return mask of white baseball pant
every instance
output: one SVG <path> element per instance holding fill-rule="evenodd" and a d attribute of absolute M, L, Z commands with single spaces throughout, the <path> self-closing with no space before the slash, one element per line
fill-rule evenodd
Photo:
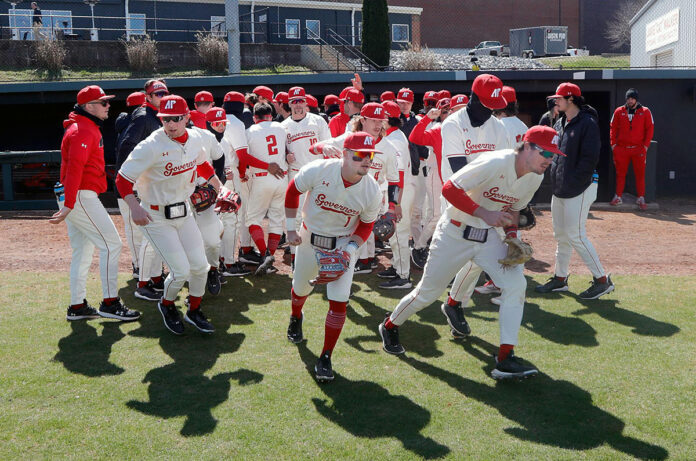
<path fill-rule="evenodd" d="M 396 271 L 398 276 L 403 279 L 408 279 L 410 274 L 410 260 L 409 237 L 412 229 L 411 220 L 411 216 L 413 212 L 415 199 L 416 187 L 415 176 L 410 178 L 405 179 L 405 187 L 401 199 L 402 217 L 400 221 L 396 223 L 396 227 L 394 235 L 390 238 L 389 243 L 393 253 L 392 266 Z"/>
<path fill-rule="evenodd" d="M 213 267 L 218 267 L 219 263 L 221 240 L 221 235 L 223 231 L 223 225 L 218 215 L 214 210 L 214 206 L 212 206 L 200 213 L 193 211 L 194 217 L 202 236 L 206 255 L 209 265 Z"/>
<path fill-rule="evenodd" d="M 482 272 L 482 269 L 471 261 L 469 261 L 458 272 L 452 284 L 449 296 L 454 300 L 462 303 L 463 307 L 467 305 L 471 297 Z M 491 232 L 495 230 L 498 234 L 501 240 L 505 240 L 505 234 L 502 228 L 498 227 L 488 231 Z"/>
<path fill-rule="evenodd" d="M 269 220 L 268 231 L 270 233 L 282 234 L 285 222 L 285 195 L 287 190 L 288 182 L 287 178 L 279 179 L 269 174 L 261 176 L 256 176 L 251 180 L 250 193 L 251 200 L 247 209 L 246 224 L 248 226 L 256 225 L 261 226 L 264 218 L 267 214 Z"/>
<path fill-rule="evenodd" d="M 423 166 L 421 165 L 418 170 L 418 176 L 413 176 L 410 171 L 406 172 L 407 177 L 405 180 L 410 181 L 414 188 L 414 199 L 412 209 L 410 224 L 410 236 L 416 241 L 420 238 L 423 228 L 423 210 L 425 201 L 426 191 L 425 177 L 423 175 Z"/>
<path fill-rule="evenodd" d="M 442 213 L 441 205 L 442 187 L 442 183 L 439 174 L 434 153 L 428 160 L 428 166 L 427 170 L 428 174 L 425 178 L 425 187 L 426 197 L 422 221 L 423 225 L 422 230 L 418 239 L 414 239 L 414 248 L 421 249 L 428 246 L 428 241 L 432 236 Z M 434 163 L 434 167 L 430 166 L 430 158 L 432 157 Z"/>
<path fill-rule="evenodd" d="M 114 298 L 118 296 L 118 263 L 122 246 L 122 242 L 114 224 L 100 200 L 96 192 L 88 190 L 78 190 L 74 207 L 65 219 L 72 252 L 72 256 L 70 268 L 70 305 L 82 304 L 86 296 L 86 280 L 92 261 L 95 246 L 99 249 L 99 263 L 103 298 Z M 58 205 L 61 210 L 65 203 L 58 200 Z"/>
<path fill-rule="evenodd" d="M 488 273 L 496 285 L 502 289 L 500 312 L 499 317 L 500 343 L 516 345 L 518 341 L 518 334 L 522 319 L 526 285 L 522 264 L 504 270 L 498 261 L 507 254 L 507 247 L 496 232 L 489 231 L 487 241 L 483 243 L 469 241 L 463 238 L 464 228 L 453 224 L 443 216 L 437 225 L 430 248 L 430 255 L 421 280 L 417 286 L 399 302 L 389 319 L 396 325 L 401 325 L 412 315 L 435 301 L 445 291 L 450 280 L 467 262 L 472 261 Z"/>
<path fill-rule="evenodd" d="M 554 233 L 557 244 L 555 267 L 555 275 L 561 277 L 567 277 L 569 273 L 569 266 L 573 248 L 579 254 L 588 268 L 596 279 L 606 275 L 603 267 L 600 262 L 598 254 L 586 234 L 586 222 L 591 204 L 596 200 L 597 192 L 597 183 L 592 183 L 582 194 L 568 199 L 552 196 L 551 208 Z"/>
<path fill-rule="evenodd" d="M 130 208 L 126 202 L 123 199 L 119 198 L 117 200 L 119 209 L 123 220 L 125 233 L 131 256 L 132 263 L 135 268 L 140 268 L 139 254 L 142 241 L 142 233 L 139 227 L 132 221 Z"/>

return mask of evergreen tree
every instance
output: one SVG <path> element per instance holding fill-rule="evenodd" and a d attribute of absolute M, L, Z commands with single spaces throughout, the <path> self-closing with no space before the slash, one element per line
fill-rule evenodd
<path fill-rule="evenodd" d="M 391 41 L 389 26 L 388 9 L 387 0 L 363 0 L 362 17 L 362 52 L 379 66 L 388 66 L 390 57 Z"/>

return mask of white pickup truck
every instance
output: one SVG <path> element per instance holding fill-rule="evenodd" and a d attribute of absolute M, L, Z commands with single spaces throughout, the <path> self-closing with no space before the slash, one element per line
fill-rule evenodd
<path fill-rule="evenodd" d="M 504 56 L 509 56 L 510 51 L 508 46 L 503 46 L 500 42 L 496 41 L 482 41 L 474 48 L 469 51 L 469 55 L 473 56 L 476 55 Z"/>

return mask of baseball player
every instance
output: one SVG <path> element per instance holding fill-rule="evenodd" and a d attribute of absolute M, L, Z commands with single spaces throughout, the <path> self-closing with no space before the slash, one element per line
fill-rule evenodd
<path fill-rule="evenodd" d="M 637 204 L 642 211 L 648 208 L 645 199 L 645 170 L 648 150 L 654 133 L 654 120 L 650 110 L 638 102 L 638 91 L 631 87 L 626 93 L 626 104 L 617 108 L 612 116 L 610 128 L 610 137 L 616 174 L 616 193 L 610 204 L 615 206 L 622 203 L 622 196 L 625 184 L 625 178 L 632 160 L 636 181 L 637 195 Z"/>
<path fill-rule="evenodd" d="M 317 143 L 331 138 L 330 130 L 324 119 L 314 114 L 307 112 L 306 105 L 305 90 L 301 87 L 294 87 L 289 90 L 289 101 L 292 111 L 292 115 L 281 123 L 287 134 L 287 152 L 293 155 L 294 160 L 289 166 L 289 180 L 293 179 L 301 167 L 316 159 L 316 155 L 310 152 L 311 146 Z M 304 194 L 300 199 L 300 209 L 304 204 Z M 298 227 L 294 230 L 298 231 L 302 221 L 296 220 Z M 294 258 L 295 247 L 290 247 Z"/>
<path fill-rule="evenodd" d="M 510 141 L 510 145 L 515 145 L 521 141 L 528 128 L 525 123 L 520 120 L 517 116 L 519 113 L 519 105 L 517 101 L 515 88 L 508 86 L 503 86 L 502 93 L 507 105 L 504 109 L 496 110 L 492 113 L 495 117 L 502 121 L 507 131 Z"/>
<path fill-rule="evenodd" d="M 557 244 L 554 276 L 546 284 L 535 287 L 536 292 L 545 293 L 568 290 L 569 265 L 573 249 L 579 254 L 594 277 L 590 287 L 578 295 L 583 299 L 596 299 L 614 290 L 614 284 L 602 266 L 595 248 L 587 237 L 585 225 L 591 204 L 595 201 L 597 193 L 597 182 L 593 179 L 594 171 L 599 160 L 601 143 L 596 111 L 586 104 L 579 87 L 572 83 L 567 82 L 559 85 L 553 98 L 557 99 L 559 110 L 565 114 L 556 122 L 555 128 L 560 139 L 559 145 L 568 157 L 554 158 L 550 172 L 552 191 L 551 209 L 554 234 Z"/>
<path fill-rule="evenodd" d="M 60 183 L 55 187 L 59 210 L 48 220 L 52 224 L 58 224 L 66 220 L 72 252 L 70 272 L 70 305 L 65 318 L 69 321 L 102 317 L 112 318 L 124 321 L 132 321 L 140 318 L 140 313 L 129 309 L 118 299 L 118 264 L 122 243 L 113 223 L 97 195 L 106 191 L 106 178 L 102 135 L 100 128 L 108 116 L 110 101 L 114 96 L 105 94 L 99 86 L 89 85 L 78 92 L 77 103 L 64 124 L 65 132 L 61 145 L 61 160 Z M 86 280 L 95 247 L 99 248 L 100 270 L 103 298 L 98 312 L 86 302 Z"/>
<path fill-rule="evenodd" d="M 371 161 L 375 154 L 376 139 L 364 132 L 353 132 L 345 137 L 342 158 L 315 161 L 304 166 L 289 184 L 285 200 L 286 226 L 288 230 L 288 242 L 292 245 L 298 245 L 295 269 L 292 284 L 291 297 L 292 311 L 286 337 L 295 344 L 304 341 L 302 330 L 303 315 L 302 308 L 313 287 L 313 283 L 327 283 L 326 291 L 329 302 L 329 310 L 326 318 L 324 345 L 314 370 L 318 381 L 329 381 L 334 379 L 331 361 L 332 353 L 345 322 L 346 312 L 358 249 L 372 232 L 372 227 L 381 206 L 381 196 L 378 184 L 368 173 Z M 330 281 L 318 264 L 319 251 L 335 253 L 338 267 Z M 302 213 L 303 224 L 299 233 L 294 231 L 300 195 L 307 193 Z"/>
<path fill-rule="evenodd" d="M 424 268 L 428 252 L 428 244 L 433 234 L 437 223 L 442 213 L 441 200 L 442 179 L 440 173 L 442 157 L 442 147 L 441 124 L 449 115 L 466 106 L 469 98 L 465 95 L 458 95 L 451 99 L 445 98 L 438 101 L 435 108 L 430 109 L 414 128 L 409 137 L 410 142 L 419 145 L 428 147 L 430 152 L 426 162 L 427 171 L 426 182 L 426 203 L 423 228 L 419 237 L 414 242 L 412 253 L 412 262 L 420 269 Z"/>
<path fill-rule="evenodd" d="M 291 113 L 291 110 L 289 106 L 289 97 L 287 92 L 277 92 L 272 102 L 272 103 L 277 115 L 273 120 L 280 123 L 289 117 Z"/>
<path fill-rule="evenodd" d="M 395 101 L 396 99 L 396 95 L 391 91 L 384 91 L 380 96 L 380 103 L 384 103 L 386 101 Z"/>
<path fill-rule="evenodd" d="M 249 147 L 249 155 L 265 165 L 264 167 L 251 166 L 249 173 L 249 196 L 253 198 L 249 203 L 246 210 L 246 221 L 251 237 L 264 258 L 263 262 L 257 268 L 255 275 L 263 275 L 269 272 L 275 272 L 273 265 L 275 261 L 274 254 L 279 244 L 283 228 L 283 211 L 284 195 L 287 188 L 287 177 L 288 161 L 292 163 L 295 155 L 290 154 L 286 160 L 286 147 L 287 133 L 281 124 L 271 120 L 272 112 L 269 105 L 259 103 L 254 108 L 254 119 L 256 123 L 245 132 Z M 269 219 L 268 232 L 268 243 L 265 242 L 263 230 L 261 226 L 263 218 L 267 215 Z"/>
<path fill-rule="evenodd" d="M 207 274 L 210 266 L 206 258 L 203 239 L 192 215 L 189 202 L 197 177 L 208 178 L 208 182 L 219 192 L 226 192 L 208 161 L 203 137 L 199 129 L 186 129 L 190 113 L 185 100 L 181 96 L 171 95 L 162 98 L 158 115 L 162 120 L 163 128 L 156 131 L 136 147 L 119 171 L 116 182 L 119 192 L 130 207 L 133 221 L 142 228 L 143 234 L 156 250 L 170 269 L 158 307 L 167 329 L 178 335 L 184 334 L 184 326 L 179 312 L 174 303 L 179 291 L 188 279 L 189 285 L 188 310 L 183 319 L 205 334 L 215 331 L 202 312 L 200 306 L 205 289 Z M 133 195 L 134 186 L 138 191 L 141 203 Z"/>
<path fill-rule="evenodd" d="M 340 112 L 338 96 L 333 94 L 329 94 L 324 97 L 323 103 L 324 113 L 328 116 L 329 120 L 331 119 Z"/>
<path fill-rule="evenodd" d="M 523 365 L 512 352 L 518 341 L 518 333 L 522 318 L 526 284 L 522 264 L 505 267 L 500 261 L 508 252 L 507 243 L 516 237 L 516 225 L 520 210 L 524 208 L 540 184 L 554 154 L 563 155 L 554 141 L 556 134 L 552 128 L 537 126 L 529 130 L 522 142 L 514 148 L 496 151 L 481 156 L 458 171 L 443 185 L 443 196 L 448 205 L 437 226 L 430 249 L 430 256 L 421 280 L 414 290 L 403 298 L 379 326 L 384 350 L 391 354 L 401 354 L 405 351 L 398 338 L 399 327 L 412 315 L 433 302 L 445 291 L 448 283 L 461 267 L 471 260 L 484 269 L 503 290 L 500 309 L 500 346 L 492 376 L 497 379 L 529 376 L 538 373 L 535 367 Z M 441 309 L 452 329 L 463 335 L 470 335 L 470 329 L 463 315 L 463 310 L 443 304 Z M 506 235 L 505 242 L 494 229 L 504 226 Z"/>
<path fill-rule="evenodd" d="M 195 109 L 190 112 L 190 119 L 194 126 L 202 129 L 206 129 L 206 114 L 214 104 L 214 99 L 212 94 L 207 91 L 200 91 L 195 95 L 194 100 Z"/>
<path fill-rule="evenodd" d="M 332 118 L 328 125 L 330 130 L 331 136 L 335 138 L 345 133 L 348 122 L 356 115 L 360 113 L 362 107 L 365 102 L 364 94 L 358 89 L 351 87 L 347 87 L 342 92 L 340 96 L 341 100 L 341 112 Z"/>

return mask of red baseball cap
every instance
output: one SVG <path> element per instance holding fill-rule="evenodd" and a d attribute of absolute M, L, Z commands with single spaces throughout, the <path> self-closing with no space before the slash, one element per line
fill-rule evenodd
<path fill-rule="evenodd" d="M 138 91 L 132 93 L 127 97 L 126 102 L 127 107 L 137 106 L 141 106 L 145 101 L 145 95 L 142 91 Z"/>
<path fill-rule="evenodd" d="M 314 108 L 318 108 L 318 100 L 313 95 L 309 94 L 308 94 L 306 96 L 308 106 Z"/>
<path fill-rule="evenodd" d="M 449 98 L 451 99 L 451 95 L 450 91 L 446 90 L 441 90 L 437 92 L 437 95 L 438 99 Z"/>
<path fill-rule="evenodd" d="M 516 92 L 514 88 L 509 86 L 503 86 L 502 93 L 503 96 L 508 104 L 512 103 L 517 101 L 516 96 Z"/>
<path fill-rule="evenodd" d="M 566 156 L 564 153 L 559 150 L 558 145 L 559 140 L 558 133 L 551 127 L 541 125 L 537 125 L 528 129 L 523 137 L 523 141 L 529 142 L 535 144 L 545 150 L 559 155 Z"/>
<path fill-rule="evenodd" d="M 582 95 L 579 86 L 569 82 L 564 82 L 566 83 L 562 83 L 558 86 L 554 95 L 548 96 L 548 98 L 561 98 L 565 97 L 570 96 L 580 97 Z"/>
<path fill-rule="evenodd" d="M 344 144 L 344 148 L 355 151 L 364 152 L 378 152 L 375 148 L 377 143 L 376 139 L 369 134 L 365 132 L 359 131 L 361 132 L 352 132 L 345 137 Z"/>
<path fill-rule="evenodd" d="M 456 95 L 450 99 L 450 105 L 451 109 L 468 104 L 469 100 L 468 96 L 463 94 L 459 94 L 457 95 Z"/>
<path fill-rule="evenodd" d="M 414 95 L 413 91 L 408 88 L 401 88 L 397 94 L 396 99 L 399 102 L 408 102 L 413 103 L 414 101 Z"/>
<path fill-rule="evenodd" d="M 156 80 L 155 80 L 147 87 L 146 88 L 146 92 L 147 94 L 151 94 L 156 92 L 163 91 L 169 94 L 168 88 L 167 87 L 162 81 Z"/>
<path fill-rule="evenodd" d="M 490 74 L 481 74 L 475 78 L 472 87 L 472 92 L 477 95 L 483 106 L 493 110 L 506 108 L 507 104 L 502 94 L 503 82 L 497 77 Z"/>
<path fill-rule="evenodd" d="M 171 116 L 178 116 L 185 115 L 189 114 L 189 109 L 187 104 L 184 98 L 180 96 L 176 95 L 169 95 L 162 97 L 160 103 L 159 111 L 157 114 L 158 117 Z"/>
<path fill-rule="evenodd" d="M 234 91 L 231 91 L 225 94 L 223 102 L 236 102 L 245 103 L 246 101 L 245 97 L 242 93 Z"/>
<path fill-rule="evenodd" d="M 288 104 L 289 100 L 288 93 L 284 92 L 278 92 L 273 100 L 273 102 L 281 104 Z"/>
<path fill-rule="evenodd" d="M 80 90 L 77 95 L 77 104 L 80 105 L 86 104 L 86 103 L 98 100 L 107 100 L 111 99 L 115 97 L 114 95 L 106 95 L 102 88 L 96 85 L 90 85 Z"/>
<path fill-rule="evenodd" d="M 205 115 L 205 120 L 212 123 L 215 122 L 227 122 L 226 112 L 223 108 L 217 107 L 211 107 Z"/>
<path fill-rule="evenodd" d="M 400 118 L 401 114 L 401 111 L 397 103 L 393 101 L 389 100 L 382 102 L 382 105 L 386 111 L 387 114 L 389 118 Z"/>
<path fill-rule="evenodd" d="M 357 103 L 362 104 L 365 102 L 364 95 L 362 92 L 354 88 L 351 88 L 346 92 L 345 97 L 345 101 L 352 101 Z"/>
<path fill-rule="evenodd" d="M 390 91 L 384 91 L 380 96 L 380 102 L 388 101 L 392 101 L 396 99 L 394 92 Z"/>
<path fill-rule="evenodd" d="M 273 91 L 269 88 L 265 86 L 257 86 L 252 92 L 258 96 L 263 97 L 270 101 L 272 101 L 274 97 L 274 95 Z"/>
<path fill-rule="evenodd" d="M 306 99 L 306 95 L 305 90 L 303 87 L 292 87 L 288 92 L 289 97 L 288 98 L 291 102 L 291 100 L 300 99 Z"/>
<path fill-rule="evenodd" d="M 423 97 L 423 102 L 430 101 L 437 101 L 438 99 L 438 92 L 437 92 L 430 90 L 425 93 Z"/>
<path fill-rule="evenodd" d="M 364 105 L 360 111 L 360 115 L 365 118 L 376 119 L 383 120 L 387 118 L 387 114 L 385 108 L 382 104 L 378 103 L 371 102 Z"/>
<path fill-rule="evenodd" d="M 200 91 L 195 95 L 194 100 L 195 103 L 204 102 L 209 102 L 214 103 L 214 99 L 212 93 L 211 93 L 207 91 Z"/>
<path fill-rule="evenodd" d="M 436 107 L 437 109 L 441 110 L 445 108 L 449 108 L 451 103 L 451 99 L 449 98 L 443 98 L 438 101 Z"/>
<path fill-rule="evenodd" d="M 345 87 L 341 92 L 339 96 L 339 99 L 344 100 L 348 91 L 354 89 L 356 89 L 352 86 L 347 86 L 349 87 Z"/>
<path fill-rule="evenodd" d="M 339 104 L 339 97 L 333 94 L 329 94 L 324 97 L 323 104 L 324 105 L 328 106 L 329 105 Z"/>

